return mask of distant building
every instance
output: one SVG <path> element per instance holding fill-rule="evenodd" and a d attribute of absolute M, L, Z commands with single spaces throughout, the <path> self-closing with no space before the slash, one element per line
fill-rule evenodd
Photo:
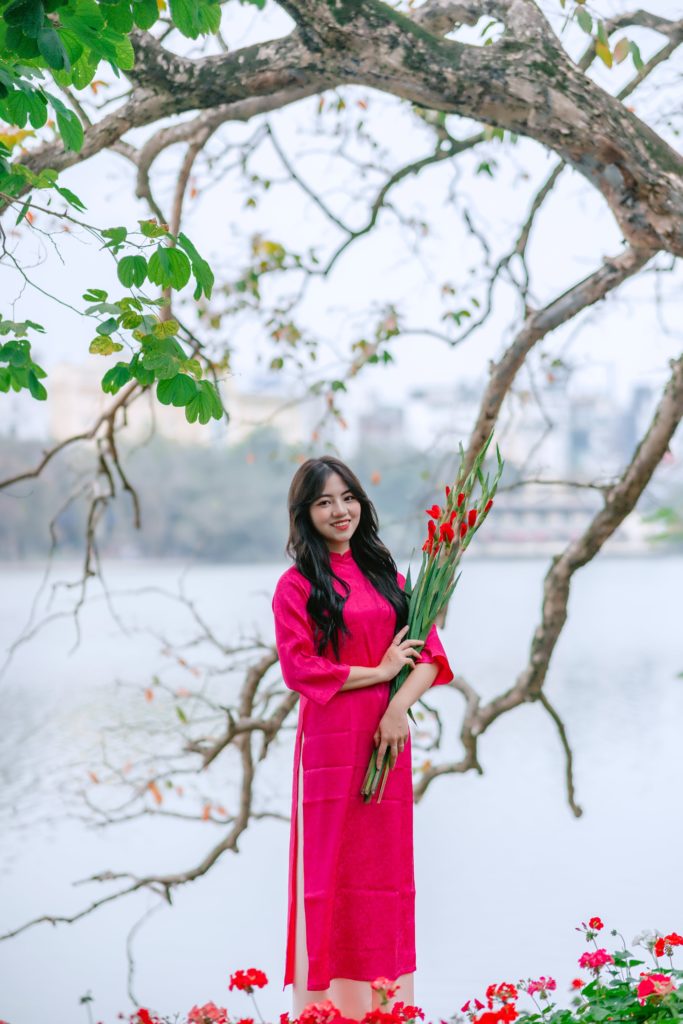
<path fill-rule="evenodd" d="M 230 421 L 212 419 L 208 424 L 188 423 L 182 408 L 160 404 L 152 390 L 139 394 L 125 411 L 125 424 L 116 432 L 119 439 L 135 444 L 153 433 L 183 445 L 238 444 L 259 427 L 269 424 L 280 434 L 284 444 L 296 445 L 309 442 L 315 425 L 315 416 L 321 417 L 323 402 L 318 396 L 299 397 L 275 389 L 273 381 L 257 380 L 242 388 L 234 375 L 219 384 Z M 52 368 L 46 381 L 49 393 L 47 403 L 47 433 L 52 440 L 59 441 L 90 429 L 100 415 L 111 405 L 112 396 L 102 392 L 101 381 L 105 368 L 94 361 L 81 364 L 61 363 Z"/>
<path fill-rule="evenodd" d="M 400 407 L 373 401 L 371 408 L 358 416 L 357 426 L 359 446 L 384 449 L 393 444 L 403 445 L 405 441 L 405 417 L 404 410 Z"/>

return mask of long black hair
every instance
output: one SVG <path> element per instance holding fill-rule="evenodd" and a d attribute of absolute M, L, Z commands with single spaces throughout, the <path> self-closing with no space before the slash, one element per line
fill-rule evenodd
<path fill-rule="evenodd" d="M 290 524 L 286 553 L 295 560 L 296 567 L 312 584 L 306 610 L 313 621 L 317 653 L 321 654 L 329 642 L 332 646 L 335 658 L 339 661 L 339 633 L 350 633 L 343 617 L 343 608 L 350 591 L 349 585 L 334 572 L 330 562 L 329 551 L 324 539 L 314 526 L 310 514 L 310 506 L 323 492 L 330 473 L 338 473 L 361 506 L 359 522 L 350 540 L 351 553 L 359 568 L 379 593 L 389 601 L 396 611 L 395 633 L 407 623 L 408 601 L 396 578 L 397 567 L 391 554 L 378 536 L 378 518 L 374 506 L 357 477 L 343 461 L 330 455 L 307 459 L 297 470 L 289 487 L 288 502 Z M 338 580 L 346 591 L 346 596 L 339 595 L 332 585 L 333 578 Z"/>

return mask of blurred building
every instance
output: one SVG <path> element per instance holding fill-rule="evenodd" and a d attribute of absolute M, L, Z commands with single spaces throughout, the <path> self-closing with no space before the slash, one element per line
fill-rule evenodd
<path fill-rule="evenodd" d="M 317 396 L 300 396 L 284 392 L 273 379 L 255 379 L 243 383 L 233 375 L 220 384 L 222 396 L 230 417 L 229 422 L 212 420 L 205 424 L 187 422 L 183 408 L 162 405 L 151 391 L 140 393 L 125 411 L 125 423 L 116 434 L 127 443 L 138 443 L 154 433 L 179 444 L 191 445 L 238 444 L 260 426 L 271 425 L 281 436 L 283 443 L 295 445 L 308 441 L 322 412 L 323 401 Z M 47 433 L 52 440 L 59 441 L 90 429 L 99 416 L 111 405 L 112 396 L 102 392 L 101 383 L 104 369 L 93 360 L 82 364 L 59 363 L 51 370 L 47 381 L 49 393 L 47 404 Z"/>

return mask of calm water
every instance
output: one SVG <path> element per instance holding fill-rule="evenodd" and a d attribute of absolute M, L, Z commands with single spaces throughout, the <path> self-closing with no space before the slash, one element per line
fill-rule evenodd
<path fill-rule="evenodd" d="M 480 741 L 483 776 L 449 777 L 436 781 L 415 812 L 418 968 L 415 999 L 432 1019 L 447 1016 L 494 981 L 551 973 L 564 994 L 584 945 L 574 926 L 596 913 L 630 940 L 644 928 L 683 931 L 683 901 L 677 852 L 683 841 L 683 748 L 683 646 L 681 586 L 683 559 L 603 559 L 578 573 L 572 589 L 569 620 L 554 656 L 546 693 L 565 721 L 574 754 L 580 820 L 571 815 L 564 796 L 564 762 L 554 724 L 539 705 L 523 706 L 499 720 Z M 73 786 L 98 759 L 103 725 L 146 715 L 136 688 L 167 668 L 160 635 L 179 642 L 196 632 L 185 611 L 157 590 L 127 596 L 121 592 L 149 586 L 175 592 L 184 566 L 125 563 L 106 570 L 114 607 L 128 631 L 123 633 L 100 598 L 81 614 L 82 641 L 74 653 L 74 621 L 59 618 L 18 651 L 0 683 L 3 726 L 0 758 L 2 847 L 0 893 L 0 931 L 41 914 L 71 914 L 108 890 L 99 884 L 72 884 L 104 868 L 135 872 L 188 869 L 221 837 L 217 825 L 147 820 L 105 831 L 86 828 Z M 226 992 L 229 972 L 257 965 L 271 978 L 259 1005 L 271 1022 L 290 1007 L 290 990 L 283 991 L 289 825 L 271 821 L 252 824 L 237 854 L 226 854 L 207 876 L 177 892 L 174 906 L 155 911 L 135 940 L 135 993 L 144 1004 L 168 1014 L 211 999 L 238 1015 L 251 1015 L 248 998 Z M 125 945 L 129 929 L 158 901 L 139 893 L 72 925 L 38 927 L 0 946 L 0 1018 L 15 1024 L 86 1024 L 88 1017 L 78 998 L 93 993 L 93 1019 L 113 1024 L 119 1010 L 129 1010 Z M 471 561 L 466 566 L 442 637 L 454 668 L 487 698 L 507 688 L 523 665 L 538 614 L 545 561 Z M 244 634 L 272 639 L 270 594 L 284 566 L 189 568 L 184 587 L 221 640 L 233 644 Z M 3 650 L 24 626 L 41 576 L 39 567 L 1 567 L 0 626 Z M 287 731 L 266 767 L 257 789 L 261 807 L 289 813 L 293 734 Z M 461 756 L 456 736 L 463 705 L 458 693 L 438 691 L 430 698 L 446 721 L 446 760 Z M 228 797 L 232 789 L 228 765 L 220 766 L 211 784 Z M 75 579 L 80 567 L 67 566 L 58 577 Z M 64 595 L 57 593 L 50 611 L 64 607 Z"/>

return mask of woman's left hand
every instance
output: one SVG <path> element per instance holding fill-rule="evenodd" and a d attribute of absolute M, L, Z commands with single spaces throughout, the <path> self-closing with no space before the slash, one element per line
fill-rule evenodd
<path fill-rule="evenodd" d="M 395 766 L 398 756 L 405 748 L 409 737 L 409 728 L 407 712 L 390 703 L 379 724 L 373 737 L 375 747 L 379 744 L 377 752 L 377 767 L 381 768 L 386 749 L 390 749 L 389 769 Z"/>

